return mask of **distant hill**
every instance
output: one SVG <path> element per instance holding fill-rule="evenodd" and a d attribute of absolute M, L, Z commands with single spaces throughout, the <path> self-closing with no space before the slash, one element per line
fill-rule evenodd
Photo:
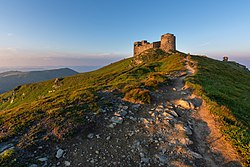
<path fill-rule="evenodd" d="M 79 66 L 66 66 L 68 67 L 62 66 L 47 66 L 31 67 L 17 67 L 19 66 L 15 67 L 16 66 L 12 67 L 0 67 L 0 73 L 11 71 L 20 71 L 24 72 L 35 71 L 40 71 L 56 69 L 67 68 L 69 68 L 75 71 L 80 73 L 85 72 L 87 72 L 95 70 L 101 68 L 102 66 L 83 65 Z"/>
<path fill-rule="evenodd" d="M 16 87 L 17 86 L 30 83 L 38 82 L 48 80 L 55 78 L 69 76 L 76 74 L 77 74 L 77 72 L 71 69 L 67 68 L 61 68 L 63 69 L 59 69 L 40 71 L 32 71 L 28 72 L 14 71 L 10 71 L 2 73 L 0 73 L 0 93 L 2 93 L 10 90 Z"/>

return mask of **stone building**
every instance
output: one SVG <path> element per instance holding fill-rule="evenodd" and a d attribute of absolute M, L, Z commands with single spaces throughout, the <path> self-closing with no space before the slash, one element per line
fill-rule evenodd
<path fill-rule="evenodd" d="M 226 56 L 224 56 L 223 59 L 223 61 L 227 62 L 228 61 L 228 57 Z"/>
<path fill-rule="evenodd" d="M 138 55 L 142 52 L 148 49 L 153 48 L 159 48 L 167 52 L 171 51 L 172 50 L 176 50 L 176 37 L 172 34 L 168 33 L 161 36 L 161 41 L 153 42 L 154 43 L 149 43 L 149 42 L 145 40 L 134 42 L 134 56 Z"/>

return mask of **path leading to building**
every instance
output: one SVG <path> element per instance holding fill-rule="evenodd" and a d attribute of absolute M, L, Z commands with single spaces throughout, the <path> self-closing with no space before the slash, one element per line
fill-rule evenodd
<path fill-rule="evenodd" d="M 196 144 L 195 143 L 195 148 L 199 153 L 203 155 L 205 162 L 206 166 L 237 166 L 241 166 L 241 158 L 236 151 L 232 146 L 229 141 L 227 141 L 220 131 L 220 124 L 216 119 L 210 112 L 204 100 L 203 100 L 201 105 L 197 111 L 191 115 L 193 119 L 193 130 L 194 132 L 193 139 Z M 195 69 L 189 65 L 192 64 L 193 66 L 193 63 L 187 58 L 186 68 L 187 68 L 189 74 L 187 75 L 192 75 L 195 73 Z M 191 95 L 190 98 L 200 98 L 195 95 Z"/>
<path fill-rule="evenodd" d="M 229 143 L 223 137 L 219 131 L 219 125 L 209 112 L 206 105 L 202 99 L 194 95 L 191 89 L 186 86 L 185 82 L 185 78 L 195 73 L 195 68 L 192 67 L 188 56 L 186 59 L 186 72 L 180 72 L 173 76 L 169 85 L 164 85 L 152 93 L 153 103 L 149 105 L 143 105 L 130 103 L 116 97 L 114 92 L 102 91 L 103 99 L 108 100 L 107 105 L 102 106 L 101 113 L 99 117 L 95 119 L 93 115 L 85 119 L 93 119 L 93 123 L 84 129 L 79 129 L 79 135 L 62 143 L 62 144 L 50 147 L 49 152 L 45 155 L 41 155 L 41 157 L 46 157 L 45 166 L 56 166 L 105 167 L 109 166 L 116 167 L 154 166 L 187 167 L 215 167 L 230 166 L 235 167 L 240 166 L 239 157 Z"/>

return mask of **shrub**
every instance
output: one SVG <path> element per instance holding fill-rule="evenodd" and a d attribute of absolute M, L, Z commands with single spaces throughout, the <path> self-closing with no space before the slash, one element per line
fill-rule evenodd
<path fill-rule="evenodd" d="M 150 103 L 151 101 L 150 93 L 149 90 L 144 90 L 140 88 L 136 88 L 134 89 L 133 89 L 129 91 L 126 93 L 124 98 L 129 101 L 136 103 Z"/>
<path fill-rule="evenodd" d="M 163 83 L 167 81 L 169 81 L 169 79 L 165 76 L 160 73 L 154 73 L 150 75 L 149 75 L 147 79 L 145 80 L 144 80 L 146 88 L 147 87 L 149 87 L 154 89 L 158 87 L 161 83 Z"/>

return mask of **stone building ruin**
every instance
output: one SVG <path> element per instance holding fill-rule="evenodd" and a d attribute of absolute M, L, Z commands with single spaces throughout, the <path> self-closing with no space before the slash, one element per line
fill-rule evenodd
<path fill-rule="evenodd" d="M 226 56 L 224 56 L 223 59 L 223 61 L 227 62 L 228 61 L 228 57 Z"/>
<path fill-rule="evenodd" d="M 167 52 L 171 51 L 175 51 L 176 49 L 176 37 L 172 34 L 168 33 L 161 36 L 161 41 L 157 41 L 157 42 L 150 43 L 146 40 L 145 40 L 134 42 L 134 56 L 136 56 L 143 52 L 143 51 L 147 50 L 151 48 L 158 48 L 163 50 Z"/>

